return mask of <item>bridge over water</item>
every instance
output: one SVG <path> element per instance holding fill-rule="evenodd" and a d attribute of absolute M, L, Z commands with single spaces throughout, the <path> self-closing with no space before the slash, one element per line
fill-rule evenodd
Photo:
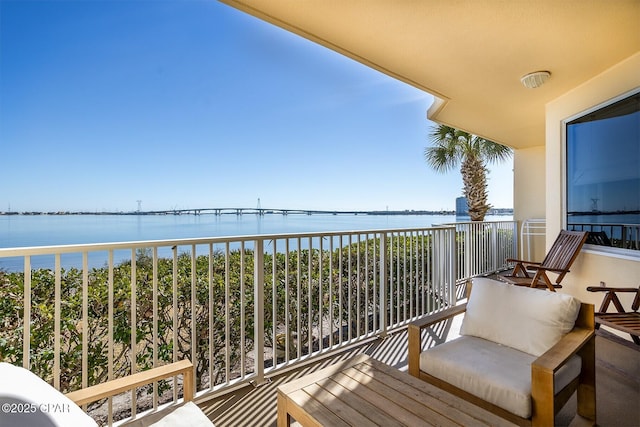
<path fill-rule="evenodd" d="M 280 215 L 312 215 L 316 214 L 333 215 L 426 215 L 449 214 L 453 212 L 439 211 L 418 211 L 414 210 L 392 211 L 387 210 L 381 211 L 369 211 L 353 210 L 349 211 L 337 210 L 316 210 L 294 209 L 251 208 L 223 207 L 217 208 L 197 208 L 145 211 L 136 212 L 133 214 L 146 215 L 181 215 L 185 214 L 200 215 L 204 214 L 223 215 L 258 215 L 258 216 L 279 214 Z"/>

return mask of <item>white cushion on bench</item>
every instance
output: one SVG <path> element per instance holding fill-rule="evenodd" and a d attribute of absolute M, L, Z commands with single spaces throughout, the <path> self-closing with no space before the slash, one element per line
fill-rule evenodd
<path fill-rule="evenodd" d="M 532 355 L 540 356 L 559 341 L 566 334 L 573 329 L 581 305 L 579 300 L 569 295 L 537 289 L 512 285 L 485 278 L 473 278 L 471 294 L 461 328 L 460 334 L 474 336 L 505 345 Z"/>
<path fill-rule="evenodd" d="M 531 364 L 537 357 L 481 338 L 470 336 L 463 336 L 452 341 L 437 346 L 421 353 L 420 369 L 435 377 L 481 398 L 521 417 L 528 418 L 532 415 L 531 394 Z M 581 358 L 576 355 L 565 365 L 556 372 L 554 383 L 557 391 L 569 384 L 581 371 Z M 542 293 L 547 291 L 535 290 Z"/>

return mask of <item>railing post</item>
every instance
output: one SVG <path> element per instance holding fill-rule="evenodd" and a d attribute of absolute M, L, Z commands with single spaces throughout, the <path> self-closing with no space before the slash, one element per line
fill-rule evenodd
<path fill-rule="evenodd" d="M 89 281 L 88 258 L 88 251 L 82 252 L 82 347 L 82 387 L 86 388 L 88 383 L 89 333 L 88 299 Z M 136 290 L 135 286 L 136 270 L 135 257 L 132 258 L 131 289 L 131 342 L 136 343 L 137 324 L 136 311 L 137 306 L 136 297 Z M 132 344 L 131 352 L 132 356 L 131 374 L 135 373 L 135 366 L 136 356 L 134 344 Z M 132 398 L 135 405 L 135 394 Z M 132 249 L 132 254 L 135 252 Z"/>
<path fill-rule="evenodd" d="M 380 296 L 379 301 L 379 314 L 380 336 L 385 337 L 387 333 L 388 326 L 387 297 L 388 288 L 387 287 L 388 278 L 387 267 L 387 233 L 381 233 L 380 240 L 379 281 Z"/>
<path fill-rule="evenodd" d="M 490 223 L 491 229 L 491 242 L 490 249 L 492 253 L 492 266 L 493 272 L 497 272 L 499 270 L 498 265 L 498 254 L 500 251 L 498 245 L 498 227 L 499 223 Z"/>
<path fill-rule="evenodd" d="M 472 243 L 472 232 L 471 234 L 472 224 L 470 223 L 461 224 L 461 229 L 463 233 L 463 240 L 464 244 L 463 248 L 464 252 L 464 268 L 461 275 L 460 279 L 466 279 L 472 275 L 473 275 L 472 256 L 472 252 L 473 252 L 471 247 Z"/>
<path fill-rule="evenodd" d="M 456 237 L 456 227 L 454 226 L 449 228 L 445 231 L 449 236 L 449 240 L 448 244 L 449 250 L 445 251 L 445 256 L 449 256 L 450 258 L 448 263 L 449 267 L 447 270 L 448 276 L 447 280 L 449 287 L 449 305 L 454 306 L 457 300 L 456 295 L 456 260 L 458 256 L 457 252 Z"/>
<path fill-rule="evenodd" d="M 512 224 L 512 241 L 511 254 L 510 258 L 517 258 L 523 254 L 518 254 L 518 248 L 521 244 L 520 237 L 518 231 L 519 230 L 518 225 L 518 221 L 513 219 Z M 505 259 L 503 267 L 509 267 Z"/>
<path fill-rule="evenodd" d="M 264 265 L 264 248 L 262 239 L 256 239 L 254 242 L 254 330 L 255 343 L 254 341 L 256 385 L 264 382 L 264 344 L 265 340 L 264 333 Z"/>
<path fill-rule="evenodd" d="M 31 324 L 31 256 L 24 256 L 24 290 L 23 299 L 24 303 L 23 324 L 23 368 L 30 369 L 30 346 Z"/>

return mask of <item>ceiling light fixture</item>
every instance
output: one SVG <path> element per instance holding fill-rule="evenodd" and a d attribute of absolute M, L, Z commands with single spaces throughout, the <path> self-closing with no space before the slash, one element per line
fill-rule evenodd
<path fill-rule="evenodd" d="M 548 71 L 537 71 L 525 75 L 520 79 L 523 85 L 527 88 L 537 88 L 544 84 L 550 77 L 551 73 Z"/>

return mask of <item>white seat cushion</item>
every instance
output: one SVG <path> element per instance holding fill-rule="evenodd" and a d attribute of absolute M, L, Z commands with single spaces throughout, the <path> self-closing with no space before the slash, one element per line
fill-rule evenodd
<path fill-rule="evenodd" d="M 541 355 L 554 345 L 573 328 L 581 306 L 580 301 L 572 296 L 555 292 L 512 285 L 485 278 L 473 278 L 471 294 L 463 321 L 460 334 L 480 337 L 537 356 Z"/>
<path fill-rule="evenodd" d="M 520 417 L 528 418 L 532 415 L 531 394 L 531 364 L 537 357 L 521 351 L 473 336 L 463 336 L 452 341 L 437 346 L 423 352 L 420 359 L 420 370 L 498 406 Z M 556 372 L 554 382 L 556 390 L 560 390 L 572 381 L 581 371 L 581 358 L 577 355 Z"/>
<path fill-rule="evenodd" d="M 2 362 L 0 368 L 0 426 L 24 427 L 57 426 L 63 427 L 72 426 L 97 426 L 97 423 L 71 400 L 37 376 L 26 369 Z"/>

